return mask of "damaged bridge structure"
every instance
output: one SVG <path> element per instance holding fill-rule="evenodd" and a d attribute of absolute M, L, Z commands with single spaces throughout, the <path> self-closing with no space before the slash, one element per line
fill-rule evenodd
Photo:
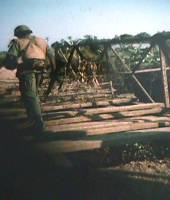
<path fill-rule="evenodd" d="M 165 42 L 170 39 L 168 33 L 157 34 L 151 37 L 145 35 L 139 36 L 133 36 L 125 35 L 109 40 L 88 41 L 80 41 L 70 44 L 66 43 L 61 46 L 56 42 L 52 45 L 55 50 L 56 55 L 60 55 L 64 61 L 64 78 L 62 83 L 62 87 L 58 90 L 54 80 L 44 80 L 41 86 L 40 93 L 43 116 L 48 131 L 44 136 L 35 139 L 36 133 L 24 134 L 26 129 L 23 125 L 26 119 L 26 113 L 20 101 L 20 95 L 18 89 L 18 82 L 16 79 L 8 80 L 0 80 L 0 93 L 1 97 L 0 108 L 0 118 L 8 124 L 17 133 L 17 137 L 21 137 L 27 143 L 48 154 L 55 154 L 62 153 L 67 154 L 84 151 L 91 151 L 108 147 L 132 143 L 139 141 L 157 140 L 160 136 L 159 131 L 170 132 L 170 119 L 168 111 L 170 106 L 169 95 L 169 86 L 168 75 L 170 50 L 169 52 Z M 148 84 L 143 84 L 140 74 L 147 79 L 148 74 L 157 74 L 160 85 L 152 85 L 152 89 Z M 143 67 L 148 57 L 156 53 L 156 60 L 157 62 L 154 67 Z M 140 57 L 135 57 L 134 62 L 129 62 L 133 55 L 128 52 L 125 58 L 123 51 L 132 47 L 135 51 L 140 52 Z M 98 55 L 90 57 L 86 50 L 90 46 L 97 46 Z M 132 87 L 125 90 L 120 87 L 117 81 L 119 77 L 123 77 L 122 82 Z M 42 90 L 47 90 L 48 89 L 48 96 L 44 102 Z M 85 67 L 89 65 L 92 72 L 90 77 Z M 154 89 L 161 97 L 156 99 L 153 93 Z M 115 75 L 113 70 L 119 68 Z M 49 89 L 47 85 L 52 81 Z M 77 65 L 73 64 L 75 59 Z"/>

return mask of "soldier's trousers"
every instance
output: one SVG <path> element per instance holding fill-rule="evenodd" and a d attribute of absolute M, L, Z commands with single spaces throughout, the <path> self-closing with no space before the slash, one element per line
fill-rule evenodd
<path fill-rule="evenodd" d="M 22 99 L 27 113 L 28 119 L 30 122 L 34 122 L 36 128 L 43 128 L 43 123 L 41 110 L 39 97 L 38 94 L 38 81 L 40 80 L 39 76 L 41 75 L 35 72 L 26 72 L 28 73 L 23 73 L 19 78 L 19 87 L 21 94 Z"/>

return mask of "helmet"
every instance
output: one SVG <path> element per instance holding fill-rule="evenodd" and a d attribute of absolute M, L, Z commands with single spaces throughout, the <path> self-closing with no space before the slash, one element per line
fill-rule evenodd
<path fill-rule="evenodd" d="M 27 34 L 32 33 L 32 31 L 28 26 L 24 25 L 21 25 L 17 26 L 14 30 L 14 36 L 18 36 L 16 37 L 21 36 Z"/>

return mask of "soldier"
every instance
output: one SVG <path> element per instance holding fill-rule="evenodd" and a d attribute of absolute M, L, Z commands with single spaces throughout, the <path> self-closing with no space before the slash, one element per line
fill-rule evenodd
<path fill-rule="evenodd" d="M 32 31 L 30 28 L 24 25 L 20 25 L 15 28 L 14 35 L 18 38 L 11 40 L 9 45 L 8 56 L 8 61 L 12 61 L 12 65 L 16 67 L 17 71 L 16 75 L 19 80 L 19 88 L 24 105 L 26 109 L 28 120 L 28 124 L 30 125 L 31 129 L 40 132 L 44 130 L 44 123 L 42 117 L 39 98 L 38 93 L 38 86 L 39 76 L 45 68 L 45 61 L 48 56 L 48 60 L 49 58 L 53 73 L 56 68 L 55 59 L 50 50 L 47 43 L 44 39 L 37 37 L 31 35 Z"/>

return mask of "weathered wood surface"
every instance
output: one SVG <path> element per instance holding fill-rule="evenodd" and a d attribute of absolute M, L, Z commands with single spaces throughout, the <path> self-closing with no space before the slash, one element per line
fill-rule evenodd
<path fill-rule="evenodd" d="M 52 97 L 52 98 L 57 100 L 57 98 L 60 99 L 61 97 L 62 101 L 66 102 L 69 101 L 69 102 L 80 101 L 88 99 L 88 101 L 95 99 L 99 100 L 102 99 L 111 99 L 112 97 L 112 95 L 110 94 L 103 94 L 97 93 L 84 95 L 80 95 L 78 94 L 72 95 L 68 93 L 68 94 L 61 96 L 63 95 L 59 95 L 57 94 L 53 96 Z M 20 94 L 18 93 L 14 94 L 16 95 L 12 94 L 5 94 L 5 97 L 8 99 L 18 99 L 20 98 Z M 49 97 L 50 99 L 50 96 Z"/>
<path fill-rule="evenodd" d="M 161 67 L 162 71 L 161 69 L 162 74 L 163 86 L 164 92 L 164 96 L 165 104 L 166 108 L 169 108 L 170 107 L 170 103 L 169 88 L 168 84 L 167 69 L 167 64 L 165 56 L 162 50 L 160 48 L 160 55 Z"/>
<path fill-rule="evenodd" d="M 51 126 L 47 123 L 45 124 L 49 125 L 49 130 L 51 130 L 55 132 L 73 131 L 81 130 L 84 131 L 95 128 L 96 129 L 106 128 L 111 127 L 119 127 L 121 126 L 134 124 L 142 122 L 154 122 L 158 123 L 162 125 L 165 124 L 165 126 L 169 124 L 170 124 L 170 120 L 163 118 L 165 119 L 157 118 L 154 119 L 154 118 L 150 120 L 146 118 L 129 118 L 131 119 L 113 120 L 108 120 L 97 122 L 82 122 L 71 124 L 52 125 Z"/>
<path fill-rule="evenodd" d="M 101 108 L 95 109 L 94 108 L 86 110 L 87 109 L 82 109 L 81 112 L 86 114 L 87 115 L 102 113 L 111 113 L 124 111 L 128 111 L 132 110 L 131 111 L 144 109 L 148 109 L 156 107 L 164 107 L 164 104 L 160 103 L 148 103 L 146 104 L 133 105 L 125 106 L 117 106 L 119 107 L 114 106 L 110 106 L 105 108 Z"/>
<path fill-rule="evenodd" d="M 90 136 L 91 135 L 98 135 L 111 134 L 119 132 L 130 131 L 138 130 L 143 129 L 157 128 L 159 127 L 159 123 L 155 122 L 136 122 L 138 123 L 133 123 L 121 126 L 121 124 L 119 127 L 119 125 L 115 127 L 99 128 L 101 129 L 96 128 L 89 130 L 86 131 L 86 135 Z"/>
<path fill-rule="evenodd" d="M 102 146 L 103 141 L 101 140 L 92 141 L 88 140 L 79 140 L 73 141 L 63 140 L 61 141 L 57 141 L 45 142 L 45 140 L 42 144 L 42 142 L 37 142 L 36 144 L 36 148 L 38 148 L 43 151 L 47 153 L 45 154 L 55 154 L 60 152 L 64 153 L 80 151 L 91 150 L 99 149 L 103 147 Z"/>
<path fill-rule="evenodd" d="M 114 113 L 118 113 L 117 116 L 125 116 L 126 114 L 120 112 L 128 111 L 132 111 L 132 113 L 136 111 L 134 110 L 141 110 L 155 108 L 161 109 L 158 111 L 160 112 L 161 110 L 164 106 L 165 105 L 160 103 L 151 104 L 147 103 L 149 104 L 132 105 L 128 106 L 117 106 L 119 107 L 114 106 L 110 106 L 103 108 L 99 108 L 81 109 L 77 111 L 72 111 L 68 110 L 68 111 L 51 112 L 44 113 L 44 115 L 51 116 L 55 116 L 55 113 L 57 118 L 57 116 L 74 117 L 83 115 L 86 116 L 90 116 L 100 114 Z M 130 113 L 129 116 L 131 115 Z"/>
<path fill-rule="evenodd" d="M 114 115 L 110 114 L 97 114 L 99 115 L 89 116 L 83 116 L 63 118 L 58 118 L 54 117 L 54 119 L 52 118 L 44 118 L 45 122 L 47 126 L 56 126 L 64 124 L 65 125 L 76 123 L 91 122 L 100 122 L 108 120 L 113 120 L 119 119 L 120 122 L 121 118 L 122 118 L 126 117 L 118 117 Z M 139 116 L 139 115 L 136 116 L 133 112 L 133 117 L 131 112 L 131 117 L 126 119 L 127 121 L 130 120 L 136 119 L 139 120 L 146 120 L 153 121 L 150 119 L 158 118 L 155 116 L 149 116 L 152 114 L 159 114 L 159 109 L 161 108 L 153 108 L 155 109 L 151 109 L 145 111 L 141 111 L 139 112 L 144 115 Z M 26 118 L 26 114 L 22 113 L 18 114 L 12 113 L 14 114 L 6 115 L 2 115 L 4 119 L 13 120 L 21 120 Z M 160 120 L 165 121 L 163 120 L 168 121 L 166 117 L 159 117 Z M 147 117 L 145 114 L 145 113 L 149 114 Z"/>
<path fill-rule="evenodd" d="M 107 147 L 124 145 L 125 144 L 132 144 L 135 142 L 143 142 L 147 143 L 156 140 L 160 140 L 160 136 L 162 138 L 169 138 L 170 140 L 170 127 L 167 128 L 149 129 L 148 128 L 148 132 L 146 129 L 142 131 L 141 130 L 135 131 L 116 134 L 117 133 L 113 134 L 106 136 L 107 135 L 101 136 L 95 136 L 96 138 L 92 140 L 89 140 L 89 138 L 84 139 L 70 140 L 62 140 L 58 141 L 54 140 L 52 141 L 36 142 L 36 147 L 45 152 L 48 154 L 55 154 L 59 152 L 62 152 L 67 153 L 81 151 L 94 150 Z"/>
<path fill-rule="evenodd" d="M 55 110 L 59 110 L 76 109 L 82 108 L 95 107 L 102 107 L 112 105 L 114 105 L 127 104 L 133 101 L 136 98 L 114 98 L 116 99 L 111 99 L 107 101 L 106 100 L 104 101 L 98 101 L 83 103 L 78 103 L 70 104 L 72 103 L 61 105 L 57 105 L 53 103 L 54 104 L 43 103 L 42 105 L 42 109 L 44 112 Z"/>
<path fill-rule="evenodd" d="M 71 117 L 79 115 L 88 115 L 86 116 L 92 115 L 106 113 L 113 113 L 118 112 L 121 114 L 120 112 L 125 111 L 130 111 L 141 110 L 155 108 L 163 108 L 164 106 L 164 104 L 160 103 L 149 103 L 147 104 L 132 105 L 126 106 L 110 106 L 102 108 L 98 108 L 80 109 L 71 111 L 69 110 L 56 112 L 58 115 L 63 115 L 65 114 Z M 21 108 L 9 108 L 11 109 L 5 108 L 1 108 L 0 110 L 0 114 L 8 114 L 17 113 L 15 112 L 21 113 L 25 112 L 25 109 Z M 45 116 L 45 113 L 50 115 L 50 113 L 48 110 L 44 113 Z M 55 112 L 51 112 L 53 115 Z"/>
<path fill-rule="evenodd" d="M 133 98 L 125 97 L 123 98 L 101 101 L 71 104 L 57 105 L 50 103 L 42 104 L 43 112 L 43 116 L 49 132 L 43 137 L 43 141 L 35 140 L 26 136 L 22 136 L 32 145 L 50 154 L 61 152 L 70 152 L 92 150 L 110 146 L 120 144 L 126 141 L 131 142 L 140 137 L 140 134 L 135 132 L 129 136 L 129 131 L 137 131 L 143 129 L 158 128 L 161 126 L 169 126 L 170 122 L 169 117 L 163 117 L 151 116 L 152 114 L 160 114 L 165 104 L 159 103 L 128 105 L 119 106 L 123 103 L 128 103 L 132 101 Z M 1 105 L 0 113 L 0 117 L 8 120 L 12 119 L 18 123 L 22 123 L 22 120 L 26 117 L 25 110 L 19 106 L 3 107 Z M 5 96 L 3 94 L 4 100 L 11 101 L 16 98 L 17 93 L 12 93 L 10 96 L 7 92 Z M 150 133 L 148 135 L 142 132 L 141 136 L 145 135 L 146 139 Z M 14 121 L 14 128 L 17 129 Z"/>
<path fill-rule="evenodd" d="M 115 115 L 111 114 L 100 114 L 92 116 L 85 116 L 69 117 L 71 118 L 65 116 L 64 118 L 58 117 L 58 120 L 56 116 L 56 119 L 55 116 L 48 121 L 48 119 L 46 123 L 50 126 L 51 125 L 53 125 L 66 124 L 82 122 L 99 121 L 113 119 L 123 118 L 128 117 L 142 116 L 144 115 L 155 114 L 160 113 L 162 109 L 160 108 L 152 108 L 154 109 L 143 110 L 133 111 L 127 112 L 129 111 L 117 113 L 113 114 Z"/>
<path fill-rule="evenodd" d="M 62 97 L 66 96 L 70 96 L 68 95 L 73 96 L 82 95 L 80 96 L 85 95 L 95 95 L 100 94 L 101 95 L 112 94 L 111 91 L 112 90 L 108 90 L 104 89 L 106 90 L 102 89 L 97 89 L 93 91 L 76 92 L 72 91 L 58 92 L 57 91 L 57 95 Z"/>

